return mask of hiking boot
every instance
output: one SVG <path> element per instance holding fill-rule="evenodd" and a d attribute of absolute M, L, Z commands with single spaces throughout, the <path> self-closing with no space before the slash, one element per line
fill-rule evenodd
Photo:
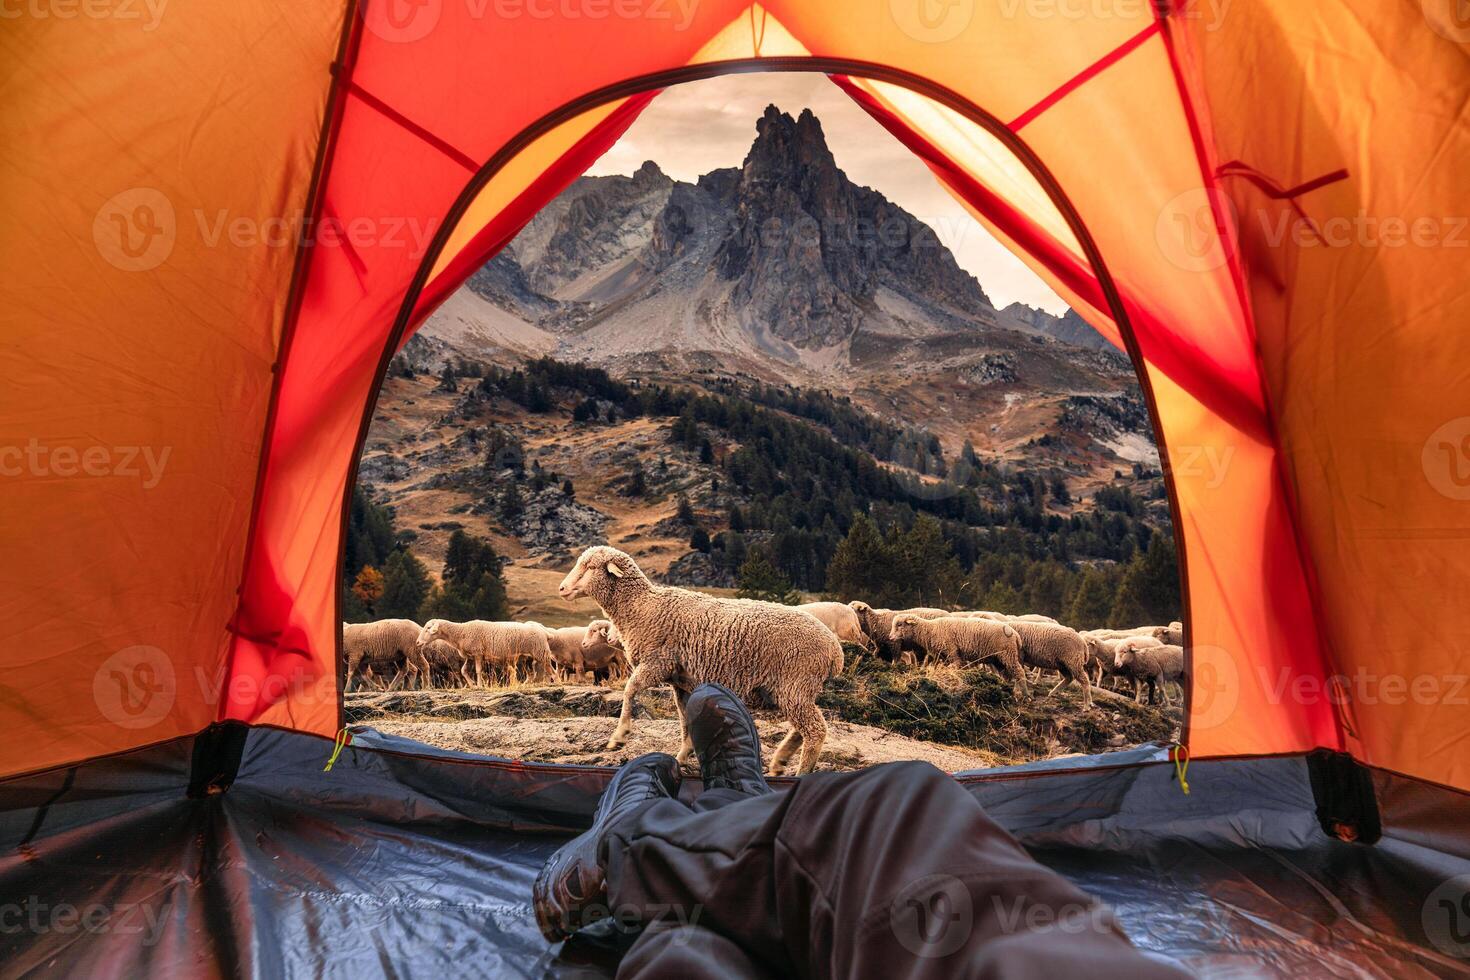
<path fill-rule="evenodd" d="M 760 753 L 761 749 L 754 721 L 741 699 L 723 685 L 707 683 L 699 686 L 691 694 L 685 706 L 688 729 L 699 759 L 701 776 L 705 789 L 723 788 L 754 796 L 771 793 L 772 789 L 764 778 Z"/>
<path fill-rule="evenodd" d="M 542 868 L 533 886 L 533 907 L 540 931 L 551 942 L 562 940 L 607 912 L 607 881 L 598 857 L 599 845 L 609 826 L 651 800 L 676 797 L 680 779 L 678 763 L 666 753 L 651 753 L 625 763 L 613 777 L 599 802 L 590 828 L 557 850 Z"/>

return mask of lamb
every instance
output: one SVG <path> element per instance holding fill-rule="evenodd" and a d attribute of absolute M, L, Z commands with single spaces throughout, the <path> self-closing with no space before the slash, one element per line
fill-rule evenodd
<path fill-rule="evenodd" d="M 629 555 L 609 546 L 594 546 L 584 551 L 557 591 L 567 601 L 590 595 L 616 627 L 633 670 L 626 684 L 620 719 L 607 745 L 610 750 L 624 745 L 631 729 L 636 694 L 655 684 L 673 684 L 684 738 L 677 758 L 685 762 L 694 751 L 683 709 L 690 693 L 700 683 L 719 682 L 747 700 L 763 695 L 771 699 L 793 727 L 771 758 L 768 771 L 774 775 L 782 773 L 789 758 L 800 748 L 799 774 L 815 768 L 828 728 L 815 702 L 826 680 L 841 672 L 844 652 L 836 637 L 810 614 L 782 605 L 751 600 L 719 598 L 680 588 L 652 584 Z"/>
<path fill-rule="evenodd" d="M 870 653 L 876 653 L 876 644 L 867 636 L 855 611 L 847 604 L 830 601 L 821 601 L 802 604 L 795 607 L 814 616 L 820 622 L 836 635 L 840 642 L 855 644 Z"/>
<path fill-rule="evenodd" d="M 588 627 L 572 626 L 557 628 L 543 627 L 546 633 L 551 663 L 560 668 L 571 671 L 573 677 L 580 681 L 586 671 L 585 659 L 583 655 L 583 644 Z"/>
<path fill-rule="evenodd" d="M 1182 647 L 1173 645 L 1149 644 L 1146 637 L 1122 640 L 1117 647 L 1114 659 L 1115 668 L 1123 674 L 1146 682 L 1148 686 L 1150 704 L 1158 704 L 1158 694 L 1162 692 L 1162 700 L 1166 707 L 1171 705 L 1166 681 L 1174 681 L 1182 686 L 1184 674 L 1184 653 Z"/>
<path fill-rule="evenodd" d="M 1151 636 L 1142 635 L 1138 636 L 1114 637 L 1103 635 L 1112 631 L 1100 630 L 1080 633 L 1088 648 L 1088 668 L 1092 675 L 1094 684 L 1101 685 L 1105 677 L 1124 678 L 1132 681 L 1135 699 L 1139 699 L 1142 681 L 1119 672 L 1115 666 L 1115 656 L 1118 646 L 1128 640 L 1136 640 L 1140 646 L 1157 646 L 1162 645 L 1159 640 Z"/>
<path fill-rule="evenodd" d="M 503 667 L 509 673 L 527 660 L 535 665 L 543 676 L 548 675 L 550 654 L 545 627 L 535 623 L 493 622 L 478 620 L 460 623 L 434 618 L 424 625 L 417 638 L 417 645 L 421 651 L 435 640 L 442 640 L 450 644 L 475 663 L 475 685 L 484 687 L 485 665 Z"/>
<path fill-rule="evenodd" d="M 1030 693 L 1021 664 L 1021 638 L 1015 628 L 1008 624 L 981 619 L 954 617 L 926 619 L 910 614 L 899 614 L 894 619 L 891 637 L 892 641 L 913 643 L 928 655 L 943 657 L 957 666 L 977 664 L 998 659 L 1002 673 L 1010 679 L 1017 694 L 1029 697 Z"/>
<path fill-rule="evenodd" d="M 925 607 L 896 611 L 885 609 L 875 609 L 865 602 L 853 601 L 848 604 L 858 618 L 864 632 L 874 644 L 876 655 L 885 660 L 896 662 L 905 651 L 902 643 L 891 640 L 894 616 L 905 613 L 927 619 L 949 615 L 943 610 Z"/>
<path fill-rule="evenodd" d="M 1164 635 L 1159 637 L 1166 645 L 1177 646 L 1183 646 L 1184 640 L 1184 632 L 1182 622 L 1175 621 L 1169 624 Z"/>
<path fill-rule="evenodd" d="M 406 619 L 388 619 L 364 624 L 342 624 L 342 646 L 346 664 L 344 690 L 349 689 L 360 667 L 366 671 L 367 677 L 379 672 L 392 678 L 388 685 L 388 690 L 395 690 L 401 679 L 406 685 L 419 677 L 422 661 L 418 653 L 415 642 L 420 630 L 418 624 Z"/>
<path fill-rule="evenodd" d="M 1071 683 L 1077 683 L 1083 689 L 1083 708 L 1088 709 L 1092 707 L 1091 683 L 1086 670 L 1088 646 L 1080 635 L 1068 627 L 1048 623 L 1013 622 L 1009 624 L 1020 636 L 1022 643 L 1022 661 L 1029 666 L 1058 671 L 1063 680 L 1047 694 L 1052 696 Z"/>
<path fill-rule="evenodd" d="M 584 661 L 595 677 L 598 671 L 605 671 L 608 680 L 622 679 L 631 673 L 631 668 L 620 637 L 612 623 L 604 618 L 588 624 L 582 643 L 582 654 Z"/>

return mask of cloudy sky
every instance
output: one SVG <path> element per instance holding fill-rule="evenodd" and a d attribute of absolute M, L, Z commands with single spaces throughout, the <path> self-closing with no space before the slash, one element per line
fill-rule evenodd
<path fill-rule="evenodd" d="M 1060 315 L 1067 306 L 1021 262 L 998 243 L 942 188 L 922 163 L 821 74 L 805 73 L 764 73 L 728 76 L 676 86 L 662 93 L 608 153 L 589 172 L 596 175 L 633 173 L 644 160 L 655 160 L 668 175 L 688 182 L 713 169 L 740 165 L 755 135 L 755 122 L 769 103 L 795 116 L 807 106 L 819 117 L 837 163 L 854 182 L 872 187 L 931 226 L 964 269 L 975 275 L 999 309 L 1017 300 Z"/>

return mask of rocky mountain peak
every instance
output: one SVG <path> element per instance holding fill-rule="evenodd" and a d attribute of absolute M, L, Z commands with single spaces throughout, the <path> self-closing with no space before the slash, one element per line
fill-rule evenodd
<path fill-rule="evenodd" d="M 640 190 L 646 190 L 669 186 L 673 183 L 672 179 L 666 175 L 655 161 L 646 160 L 631 177 L 634 187 Z"/>

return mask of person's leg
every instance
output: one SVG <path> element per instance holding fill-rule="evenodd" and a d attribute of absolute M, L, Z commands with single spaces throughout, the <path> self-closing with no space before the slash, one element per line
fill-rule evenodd
<path fill-rule="evenodd" d="M 725 980 L 775 980 L 735 942 L 727 937 L 697 925 L 681 924 L 671 921 L 658 923 L 646 929 L 620 961 L 616 976 L 621 980 L 699 980 L 706 978 Z"/>
<path fill-rule="evenodd" d="M 649 806 L 610 826 L 599 853 L 607 879 L 609 903 L 623 919 L 691 921 L 733 940 L 767 972 L 825 977 L 1054 976 L 1067 969 L 1137 980 L 1182 974 L 1135 951 L 1116 929 L 1108 912 L 1070 882 L 1036 863 L 952 778 L 923 763 L 898 763 L 852 773 L 808 775 L 786 794 L 760 796 L 700 814 L 666 802 Z"/>

